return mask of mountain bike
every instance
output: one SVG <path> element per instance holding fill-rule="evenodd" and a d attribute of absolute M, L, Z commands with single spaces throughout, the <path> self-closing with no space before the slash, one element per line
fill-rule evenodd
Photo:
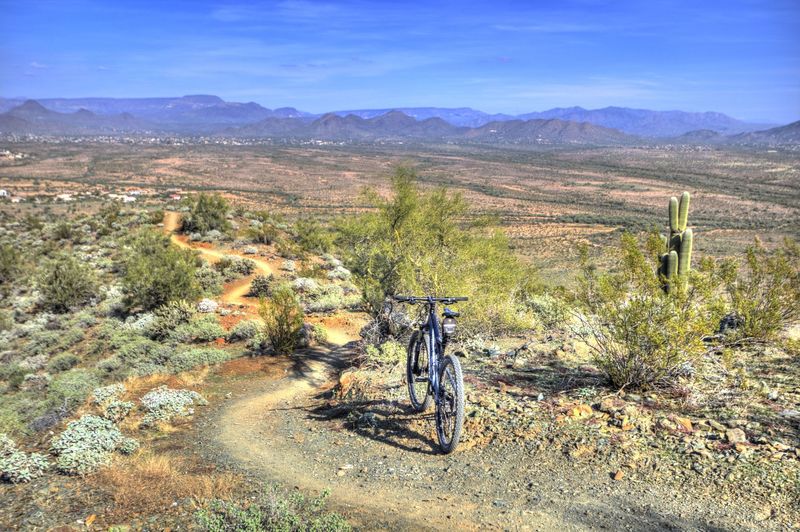
<path fill-rule="evenodd" d="M 425 318 L 411 336 L 407 351 L 406 377 L 411 404 L 415 411 L 424 412 L 435 402 L 437 435 L 441 450 L 446 454 L 452 453 L 457 447 L 463 426 L 465 407 L 463 376 L 459 359 L 453 354 L 444 355 L 448 340 L 455 334 L 456 320 L 460 313 L 445 307 L 441 324 L 437 312 L 437 303 L 450 304 L 469 299 L 463 297 L 402 296 L 394 296 L 394 300 L 401 303 L 425 305 Z"/>

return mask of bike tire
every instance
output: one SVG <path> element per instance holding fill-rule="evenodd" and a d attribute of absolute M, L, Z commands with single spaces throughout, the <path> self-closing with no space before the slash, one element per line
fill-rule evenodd
<path fill-rule="evenodd" d="M 457 448 L 462 432 L 465 413 L 465 404 L 463 374 L 459 359 L 453 355 L 446 355 L 442 360 L 439 383 L 444 396 L 437 401 L 436 410 L 436 426 L 440 447 L 444 454 L 450 454 Z M 446 407 L 449 412 L 444 412 Z"/>
<path fill-rule="evenodd" d="M 414 331 L 409 342 L 407 350 L 407 368 L 406 375 L 410 401 L 414 410 L 418 412 L 422 412 L 428 409 L 431 405 L 433 399 L 427 379 L 430 365 L 424 336 L 421 331 Z M 428 359 L 423 362 L 427 368 L 422 374 L 415 374 L 414 368 L 418 361 L 420 353 L 420 349 L 425 349 Z M 415 380 L 422 377 L 426 377 L 426 382 L 423 387 L 421 382 Z M 425 390 L 423 397 L 420 397 L 421 388 Z"/>

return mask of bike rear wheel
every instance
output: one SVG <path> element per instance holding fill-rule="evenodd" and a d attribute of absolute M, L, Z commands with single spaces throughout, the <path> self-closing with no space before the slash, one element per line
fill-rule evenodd
<path fill-rule="evenodd" d="M 445 454 L 453 453 L 459 442 L 463 425 L 465 410 L 463 375 L 459 359 L 453 355 L 446 355 L 442 360 L 439 383 L 440 391 L 436 406 L 436 426 L 440 447 Z"/>
<path fill-rule="evenodd" d="M 430 392 L 429 377 L 430 360 L 425 335 L 420 331 L 415 331 L 412 335 L 407 350 L 407 368 L 406 375 L 410 401 L 415 411 L 421 412 L 426 410 L 430 407 L 432 400 L 432 396 Z"/>

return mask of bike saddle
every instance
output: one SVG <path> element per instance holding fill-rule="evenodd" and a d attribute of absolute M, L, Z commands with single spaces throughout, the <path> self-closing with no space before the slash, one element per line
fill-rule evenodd
<path fill-rule="evenodd" d="M 460 312 L 455 311 L 445 307 L 443 314 L 446 317 L 450 317 L 454 318 L 460 316 Z"/>

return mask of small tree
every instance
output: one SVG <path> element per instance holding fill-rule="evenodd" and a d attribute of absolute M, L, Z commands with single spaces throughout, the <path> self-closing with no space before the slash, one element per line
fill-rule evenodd
<path fill-rule="evenodd" d="M 226 218 L 230 209 L 227 201 L 218 194 L 208 194 L 202 193 L 189 200 L 189 211 L 182 218 L 181 231 L 185 233 L 205 233 L 212 230 L 224 232 L 230 229 L 230 224 Z"/>
<path fill-rule="evenodd" d="M 268 340 L 275 354 L 289 354 L 295 349 L 303 322 L 303 312 L 295 293 L 288 285 L 282 285 L 273 290 L 271 299 L 261 299 L 259 313 L 264 322 L 264 330 Z"/>
<path fill-rule="evenodd" d="M 201 294 L 195 275 L 197 260 L 193 251 L 179 248 L 170 242 L 169 238 L 154 230 L 145 230 L 137 235 L 125 257 L 123 266 L 124 274 L 122 284 L 128 308 L 154 309 L 172 301 L 182 300 L 193 301 Z"/>
<path fill-rule="evenodd" d="M 94 272 L 82 262 L 72 255 L 64 253 L 57 256 L 46 265 L 40 279 L 39 285 L 44 301 L 44 306 L 55 312 L 63 313 L 68 311 L 72 308 L 86 303 L 97 291 L 97 283 Z"/>

